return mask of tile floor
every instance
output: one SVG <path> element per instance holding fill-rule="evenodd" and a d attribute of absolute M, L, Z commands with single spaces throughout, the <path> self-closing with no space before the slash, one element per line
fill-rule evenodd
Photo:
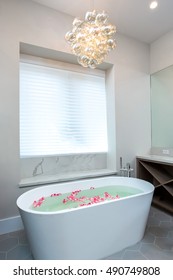
<path fill-rule="evenodd" d="M 153 207 L 151 208 L 144 238 L 138 243 L 113 255 L 105 259 L 109 260 L 157 260 L 173 260 L 173 216 L 166 213 Z M 8 234 L 0 235 L 0 260 L 33 260 L 32 254 L 26 239 L 25 233 L 22 229 L 22 231 L 13 232 Z"/>

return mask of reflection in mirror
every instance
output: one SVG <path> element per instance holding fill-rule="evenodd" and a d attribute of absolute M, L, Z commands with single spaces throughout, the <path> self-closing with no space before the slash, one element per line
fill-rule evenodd
<path fill-rule="evenodd" d="M 157 148 L 173 148 L 173 66 L 171 66 L 151 75 L 151 112 L 152 132 L 152 147 Z M 169 154 L 168 150 L 166 154 Z"/>

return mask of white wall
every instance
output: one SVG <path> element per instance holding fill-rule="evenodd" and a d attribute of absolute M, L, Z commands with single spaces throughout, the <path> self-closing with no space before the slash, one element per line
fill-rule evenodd
<path fill-rule="evenodd" d="M 151 74 L 156 72 L 167 67 L 171 65 L 173 65 L 173 30 L 172 30 L 154 42 L 150 45 L 150 70 Z"/>
<path fill-rule="evenodd" d="M 0 86 L 0 187 L 0 219 L 11 217 L 18 215 L 18 211 L 16 205 L 16 199 L 24 190 L 18 189 L 18 184 L 20 179 L 19 156 L 19 51 L 19 43 L 22 42 L 65 52 L 69 52 L 69 48 L 64 39 L 64 34 L 71 29 L 72 19 L 71 17 L 27 0 L 0 0 L 0 75 L 1 79 Z M 125 162 L 129 161 L 133 164 L 137 154 L 147 154 L 151 146 L 150 131 L 150 99 L 149 76 L 149 46 L 121 35 L 117 35 L 117 47 L 115 51 L 110 54 L 109 61 L 115 64 L 115 86 L 116 106 L 117 138 L 117 160 L 119 164 L 119 157 L 122 156 Z"/>
<path fill-rule="evenodd" d="M 117 161 L 122 156 L 124 163 L 129 162 L 134 166 L 135 164 L 135 155 L 148 154 L 151 145 L 150 124 L 150 87 L 149 64 L 149 50 L 147 45 L 122 36 L 117 36 L 118 45 L 112 59 L 115 61 L 115 89 L 116 104 L 117 146 Z"/>

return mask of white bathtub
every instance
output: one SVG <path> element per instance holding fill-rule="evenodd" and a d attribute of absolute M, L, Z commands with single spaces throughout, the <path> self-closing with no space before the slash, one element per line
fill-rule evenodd
<path fill-rule="evenodd" d="M 94 179 L 84 180 L 55 184 L 37 188 L 22 194 L 17 200 L 17 205 L 19 209 L 27 235 L 34 259 L 60 259 L 62 260 L 67 259 L 71 260 L 80 259 L 102 259 L 136 243 L 142 239 L 144 234 L 150 208 L 154 189 L 153 185 L 143 180 L 133 178 L 119 177 L 106 177 Z M 86 189 L 94 185 L 95 188 L 110 185 L 119 185 L 137 188 L 143 192 L 135 195 L 111 201 L 102 202 L 95 205 L 87 206 L 55 212 L 37 212 L 29 208 L 35 199 L 58 192 L 63 193 L 69 192 L 75 189 Z"/>

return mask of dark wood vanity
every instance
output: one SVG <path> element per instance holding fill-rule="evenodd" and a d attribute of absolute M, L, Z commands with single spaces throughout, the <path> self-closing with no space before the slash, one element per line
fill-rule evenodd
<path fill-rule="evenodd" d="M 155 188 L 152 204 L 156 206 L 161 209 L 173 214 L 173 158 L 171 157 L 167 157 L 148 155 L 150 156 L 138 156 L 136 159 L 137 178 L 145 180 L 153 184 Z"/>

